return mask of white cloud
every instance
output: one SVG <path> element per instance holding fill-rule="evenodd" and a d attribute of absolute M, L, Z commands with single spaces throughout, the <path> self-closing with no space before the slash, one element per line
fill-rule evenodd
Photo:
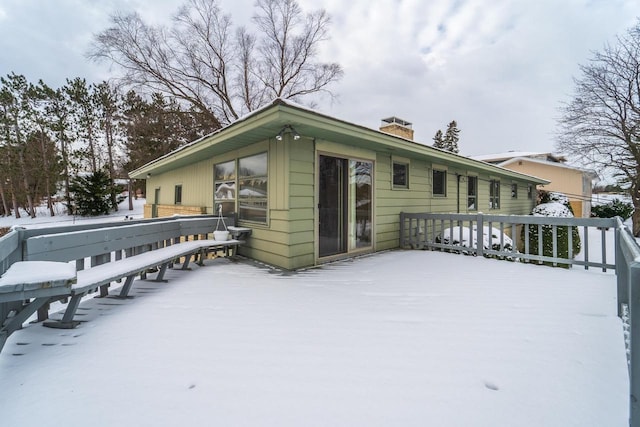
<path fill-rule="evenodd" d="M 534 2 L 507 0 L 381 0 L 374 2 L 362 0 L 324 0 L 321 5 L 332 15 L 331 39 L 320 50 L 323 60 L 339 62 L 345 70 L 345 77 L 333 90 L 340 96 L 337 103 L 320 103 L 320 109 L 329 114 L 366 126 L 377 127 L 382 116 L 398 115 L 414 123 L 417 140 L 429 143 L 436 130 L 444 128 L 450 120 L 456 119 L 462 132 L 460 146 L 463 153 L 476 154 L 513 149 L 544 151 L 552 149 L 557 107 L 573 92 L 572 78 L 593 51 L 636 22 L 640 7 L 637 0 L 592 1 L 588 0 L 538 0 Z M 109 71 L 106 66 L 87 62 L 84 56 L 92 35 L 108 26 L 109 14 L 117 10 L 136 11 L 154 22 L 167 22 L 184 0 L 58 0 L 52 3 L 33 0 L 4 0 L 0 10 L 0 53 L 0 76 L 14 71 L 35 80 L 41 78 L 53 85 L 63 83 L 66 77 L 84 76 L 91 80 L 103 79 Z M 235 25 L 248 25 L 254 12 L 254 0 L 220 0 L 221 8 L 232 15 Z M 319 8 L 315 0 L 299 0 L 304 11 Z"/>

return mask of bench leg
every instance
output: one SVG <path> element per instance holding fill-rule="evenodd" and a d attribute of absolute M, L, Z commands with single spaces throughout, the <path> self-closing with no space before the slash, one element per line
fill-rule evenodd
<path fill-rule="evenodd" d="M 48 321 L 43 323 L 43 326 L 60 329 L 73 329 L 81 322 L 73 320 L 81 299 L 83 295 L 73 295 L 70 300 L 61 321 Z"/>
<path fill-rule="evenodd" d="M 51 304 L 47 303 L 38 309 L 37 323 L 38 322 L 42 322 L 48 319 L 49 318 L 48 314 L 50 306 L 50 305 Z"/>
<path fill-rule="evenodd" d="M 187 254 L 189 255 L 185 255 L 185 260 L 181 268 L 183 270 L 187 270 L 189 265 L 189 264 L 192 254 Z"/>
<path fill-rule="evenodd" d="M 22 324 L 41 307 L 49 302 L 50 297 L 44 297 L 40 298 L 35 298 L 27 305 L 7 322 L 0 330 L 0 341 L 2 341 L 2 336 L 5 336 L 4 340 L 15 331 L 22 328 Z"/>
<path fill-rule="evenodd" d="M 204 262 L 206 250 L 203 248 L 201 249 L 200 249 L 197 255 L 198 256 L 198 260 L 197 265 L 202 266 L 204 266 Z"/>
<path fill-rule="evenodd" d="M 100 297 L 107 297 L 108 295 L 108 290 L 110 286 L 110 284 L 106 284 L 99 287 L 100 291 Z"/>
<path fill-rule="evenodd" d="M 127 276 L 125 283 L 121 289 L 121 291 L 119 295 L 119 298 L 127 298 L 131 287 L 132 287 L 133 281 L 136 275 L 130 275 L 132 276 Z"/>
<path fill-rule="evenodd" d="M 166 271 L 169 263 L 166 263 L 162 264 L 154 281 L 159 282 L 167 282 L 163 278 Z"/>
<path fill-rule="evenodd" d="M 0 352 L 1 352 L 7 339 L 8 339 L 8 333 L 5 331 L 0 331 Z"/>

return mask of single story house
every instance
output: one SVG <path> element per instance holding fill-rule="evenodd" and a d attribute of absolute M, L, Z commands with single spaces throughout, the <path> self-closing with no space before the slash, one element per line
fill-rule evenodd
<path fill-rule="evenodd" d="M 565 163 L 566 158 L 550 153 L 526 152 L 513 151 L 500 154 L 492 154 L 472 157 L 476 160 L 480 160 L 512 170 L 546 179 L 550 182 L 541 188 L 547 191 L 560 192 L 567 196 L 576 217 L 584 217 L 589 218 L 591 214 L 592 183 L 599 178 L 594 171 L 570 166 Z"/>
<path fill-rule="evenodd" d="M 277 99 L 268 105 L 203 138 L 186 145 L 131 172 L 130 178 L 146 180 L 148 204 L 145 208 L 145 217 L 190 213 L 237 213 L 239 226 L 252 228 L 252 235 L 240 251 L 242 255 L 286 269 L 309 267 L 340 258 L 399 247 L 399 212 L 479 212 L 502 214 L 529 214 L 535 204 L 536 185 L 548 184 L 546 180 L 474 160 L 412 141 L 411 123 L 393 117 L 384 120 L 381 130 L 375 130 L 331 117 L 281 99 Z"/>

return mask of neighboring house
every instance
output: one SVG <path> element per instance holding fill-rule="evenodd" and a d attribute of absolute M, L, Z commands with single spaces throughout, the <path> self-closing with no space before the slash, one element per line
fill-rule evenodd
<path fill-rule="evenodd" d="M 554 155 L 550 153 L 515 152 L 477 156 L 471 157 L 477 160 L 481 160 L 505 168 L 551 181 L 541 189 L 564 193 L 568 197 L 576 217 L 591 217 L 591 202 L 593 181 L 597 179 L 597 174 L 592 171 L 566 165 L 563 157 Z"/>
<path fill-rule="evenodd" d="M 478 212 L 508 214 L 528 214 L 535 204 L 535 187 L 547 181 L 433 148 L 412 141 L 413 131 L 409 123 L 393 117 L 385 120 L 381 132 L 324 115 L 278 98 L 270 104 L 205 137 L 184 146 L 130 173 L 131 178 L 146 179 L 148 204 L 145 208 L 145 217 L 188 212 L 215 214 L 220 206 L 224 213 L 237 213 L 239 225 L 252 228 L 253 233 L 239 253 L 254 259 L 288 269 L 298 269 L 349 256 L 399 247 L 399 212 Z M 386 132 L 403 132 L 400 136 Z"/>

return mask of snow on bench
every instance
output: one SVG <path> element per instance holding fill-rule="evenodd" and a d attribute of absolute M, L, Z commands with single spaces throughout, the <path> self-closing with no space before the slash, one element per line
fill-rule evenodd
<path fill-rule="evenodd" d="M 187 269 L 192 256 L 200 255 L 200 259 L 203 259 L 205 253 L 211 250 L 228 249 L 244 242 L 237 240 L 218 241 L 209 239 L 202 239 L 179 243 L 102 264 L 86 269 L 78 271 L 77 282 L 72 286 L 70 294 L 71 298 L 61 320 L 57 321 L 53 320 L 44 322 L 45 326 L 57 328 L 74 328 L 79 322 L 73 320 L 82 297 L 114 281 L 126 278 L 125 282 L 120 291 L 119 298 L 126 298 L 137 275 L 144 274 L 148 269 L 159 268 L 155 281 L 164 281 L 164 275 L 169 265 L 174 263 L 179 258 L 186 258 L 181 269 Z"/>
<path fill-rule="evenodd" d="M 70 294 L 72 285 L 77 279 L 75 267 L 69 263 L 50 261 L 23 261 L 12 264 L 0 278 L 0 351 L 11 334 L 22 327 L 23 323 L 38 310 L 53 298 L 66 296 Z"/>

